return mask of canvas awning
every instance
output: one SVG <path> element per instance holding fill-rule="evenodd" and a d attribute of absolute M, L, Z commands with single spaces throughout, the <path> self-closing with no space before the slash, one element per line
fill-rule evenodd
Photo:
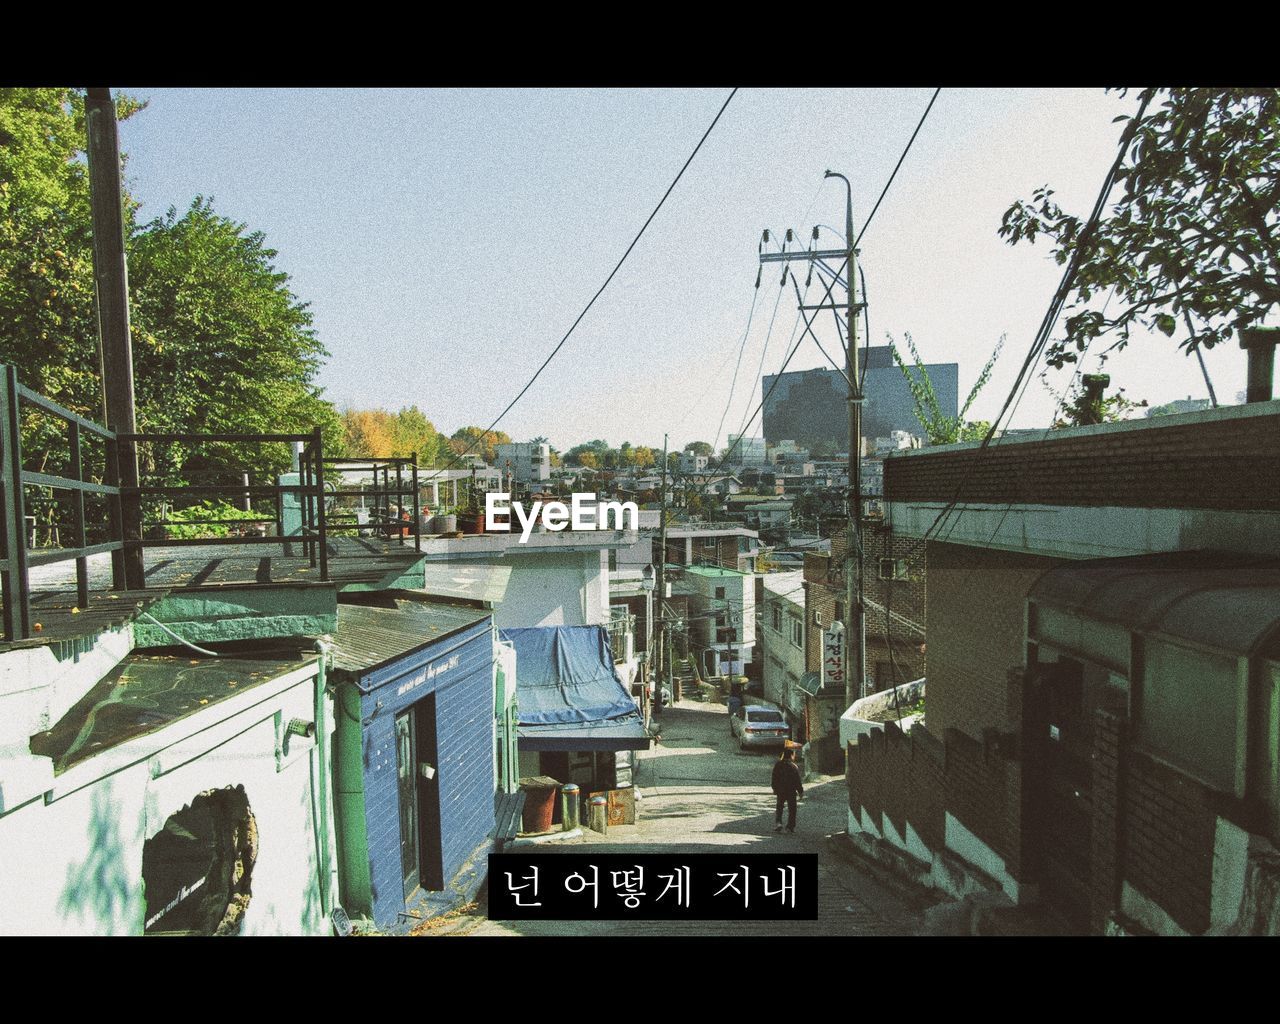
<path fill-rule="evenodd" d="M 634 700 L 628 694 L 614 668 L 607 628 L 599 625 L 516 628 L 500 630 L 500 639 L 512 643 L 516 652 L 519 749 L 528 752 L 553 751 L 612 751 L 649 748 L 650 739 Z"/>

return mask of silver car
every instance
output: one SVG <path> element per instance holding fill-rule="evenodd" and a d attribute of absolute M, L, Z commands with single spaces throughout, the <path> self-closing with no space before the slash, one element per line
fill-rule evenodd
<path fill-rule="evenodd" d="M 731 735 L 738 736 L 740 749 L 763 747 L 782 747 L 790 737 L 791 731 L 781 711 L 776 708 L 759 705 L 745 705 L 737 708 L 730 716 L 730 725 Z"/>

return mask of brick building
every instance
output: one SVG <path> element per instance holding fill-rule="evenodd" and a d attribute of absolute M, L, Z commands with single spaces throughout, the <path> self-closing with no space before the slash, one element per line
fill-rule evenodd
<path fill-rule="evenodd" d="M 1004 439 L 987 448 L 967 443 L 899 454 L 886 459 L 887 521 L 894 537 L 925 547 L 929 563 L 927 724 L 904 735 L 890 724 L 849 749 L 850 827 L 892 844 L 939 882 L 958 861 L 1020 903 L 1042 900 L 1079 931 L 1188 932 L 1276 930 L 1280 830 L 1280 562 L 1275 558 L 1280 530 L 1280 401 Z"/>
<path fill-rule="evenodd" d="M 925 677 L 925 625 L 927 550 L 918 540 L 892 533 L 882 521 L 868 520 L 863 523 L 864 565 L 864 603 L 866 607 L 866 692 L 875 692 Z M 806 553 L 804 566 L 808 623 L 817 627 L 808 631 L 806 642 L 807 670 L 818 671 L 822 660 L 821 625 L 833 621 L 848 622 L 845 614 L 846 590 L 844 567 L 847 536 L 839 532 L 832 537 L 830 553 Z"/>

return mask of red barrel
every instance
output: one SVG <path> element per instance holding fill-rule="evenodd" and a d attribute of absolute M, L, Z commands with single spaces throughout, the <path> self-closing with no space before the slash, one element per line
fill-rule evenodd
<path fill-rule="evenodd" d="M 520 790 L 526 794 L 522 817 L 523 831 L 527 833 L 543 833 L 551 830 L 554 813 L 556 795 L 560 784 L 557 780 L 545 776 L 521 778 Z"/>

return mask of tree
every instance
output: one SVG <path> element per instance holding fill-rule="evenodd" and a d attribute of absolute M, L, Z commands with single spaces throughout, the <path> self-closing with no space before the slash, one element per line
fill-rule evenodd
<path fill-rule="evenodd" d="M 131 316 L 139 427 L 145 431 L 205 433 L 306 432 L 320 425 L 328 452 L 342 448 L 342 428 L 339 416 L 314 383 L 327 352 L 317 338 L 308 306 L 288 289 L 288 275 L 275 268 L 276 251 L 265 246 L 265 235 L 215 213 L 210 200 L 198 196 L 180 218 L 174 208 L 135 231 L 130 249 Z M 211 452 L 198 456 L 203 469 L 248 465 L 271 473 L 288 467 L 288 450 L 265 452 L 259 445 L 215 455 Z"/>
<path fill-rule="evenodd" d="M 360 458 L 382 458 L 391 456 L 394 444 L 393 418 L 384 410 L 359 410 L 347 409 L 342 414 L 345 448 L 349 456 Z"/>
<path fill-rule="evenodd" d="M 1126 346 L 1136 324 L 1169 336 L 1184 334 L 1179 343 L 1188 353 L 1226 341 L 1239 329 L 1258 323 L 1280 303 L 1280 250 L 1276 238 L 1280 212 L 1280 90 L 1270 89 L 1142 89 L 1138 115 L 1116 117 L 1132 130 L 1115 177 L 1125 191 L 1094 231 L 1086 233 L 1081 219 L 1062 210 L 1048 185 L 1036 190 L 1030 202 L 1018 200 L 1005 212 L 999 234 L 1012 245 L 1046 236 L 1054 242 L 1053 255 L 1059 264 L 1078 259 L 1065 333 L 1047 346 L 1046 359 L 1055 368 L 1077 360 L 1095 338 L 1113 334 L 1115 339 L 1102 355 Z M 1096 304 L 1110 293 L 1120 308 L 1110 316 Z"/>
<path fill-rule="evenodd" d="M 338 416 L 314 384 L 325 351 L 315 335 L 307 306 L 291 293 L 262 234 L 214 214 L 211 202 L 198 198 L 181 218 L 173 211 L 140 227 L 136 222 L 137 202 L 124 194 L 137 417 L 140 430 L 177 432 L 302 432 L 321 425 L 328 451 L 339 450 L 341 431 Z M 0 89 L 0 359 L 16 365 L 21 382 L 90 419 L 103 419 L 92 267 L 92 235 L 87 175 L 82 152 L 85 142 L 83 95 L 68 89 Z M 141 454 L 143 472 L 170 478 L 184 470 L 219 472 L 237 463 L 271 474 L 288 466 L 287 447 L 206 446 L 197 454 L 175 445 L 145 447 Z M 62 430 L 23 436 L 33 465 L 60 459 L 64 446 Z M 143 108 L 138 102 L 116 95 L 116 114 L 122 120 Z"/>
<path fill-rule="evenodd" d="M 16 366 L 21 383 L 81 414 L 99 421 L 103 416 L 98 360 L 88 179 L 82 151 L 86 140 L 83 96 L 72 89 L 0 89 L 0 360 Z M 23 447 L 33 463 L 43 468 L 63 431 L 52 430 L 39 436 L 24 434 Z M 142 107 L 135 100 L 116 95 L 116 116 L 123 121 Z M 130 218 L 137 205 L 126 196 L 125 211 Z"/>
<path fill-rule="evenodd" d="M 694 441 L 685 445 L 683 451 L 698 456 L 705 456 L 710 457 L 715 453 L 712 445 L 704 441 Z"/>
<path fill-rule="evenodd" d="M 564 461 L 566 465 L 588 466 L 592 469 L 604 464 L 606 454 L 611 450 L 608 443 L 601 439 L 596 439 L 570 448 L 564 455 Z M 583 461 L 583 455 L 591 455 L 591 462 Z"/>
<path fill-rule="evenodd" d="M 479 455 L 488 463 L 492 465 L 496 460 L 496 445 L 512 443 L 511 437 L 503 431 L 486 431 L 476 426 L 465 426 L 455 431 L 450 437 L 451 447 L 455 455 L 460 455 L 466 452 Z"/>
<path fill-rule="evenodd" d="M 914 369 L 908 367 L 891 334 L 888 337 L 891 354 L 904 376 L 912 395 L 916 417 L 925 431 L 928 444 L 933 445 L 955 443 L 962 440 L 981 440 L 985 433 L 976 435 L 979 424 L 967 422 L 966 416 L 977 396 L 989 381 L 993 367 L 1007 338 L 1001 336 L 956 417 L 947 416 L 942 409 L 924 363 L 909 333 L 903 333 L 914 362 Z"/>
<path fill-rule="evenodd" d="M 395 418 L 392 429 L 393 439 L 392 455 L 408 457 L 416 453 L 418 466 L 434 466 L 439 462 L 444 442 L 434 426 L 418 408 L 416 404 L 400 409 Z"/>

